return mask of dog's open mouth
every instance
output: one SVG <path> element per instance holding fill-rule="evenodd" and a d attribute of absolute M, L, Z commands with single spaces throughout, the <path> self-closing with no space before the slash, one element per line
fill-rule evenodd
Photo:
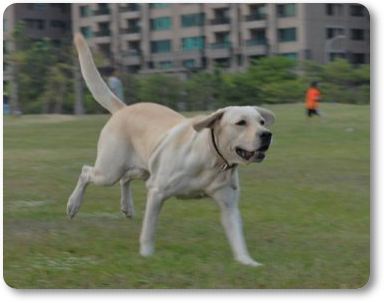
<path fill-rule="evenodd" d="M 259 162 L 263 160 L 265 157 L 265 151 L 268 149 L 269 145 L 264 145 L 254 151 L 248 151 L 238 147 L 235 150 L 237 155 L 241 157 L 243 159 L 247 161 L 248 161 L 253 158 L 253 159 L 255 162 Z"/>
<path fill-rule="evenodd" d="M 238 155 L 242 158 L 248 161 L 250 159 L 255 155 L 256 151 L 247 151 L 238 147 L 236 149 L 237 156 Z"/>

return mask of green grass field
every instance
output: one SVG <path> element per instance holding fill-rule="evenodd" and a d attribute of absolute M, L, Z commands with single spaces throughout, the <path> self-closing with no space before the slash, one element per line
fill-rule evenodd
<path fill-rule="evenodd" d="M 324 118 L 307 121 L 302 105 L 279 105 L 269 107 L 276 113 L 277 121 L 273 127 L 274 141 L 266 161 L 240 168 L 241 188 L 241 211 L 243 216 L 245 235 L 251 255 L 265 266 L 257 268 L 246 267 L 234 261 L 220 222 L 219 208 L 210 200 L 170 200 L 165 203 L 157 231 L 156 254 L 149 259 L 139 256 L 139 236 L 144 209 L 145 189 L 143 182 L 135 181 L 133 186 L 137 215 L 134 220 L 126 219 L 120 211 L 119 187 L 88 187 L 84 203 L 77 217 L 71 221 L 65 215 L 67 199 L 74 187 L 82 165 L 94 163 L 98 134 L 109 116 L 25 116 L 18 118 L 4 117 L 4 278 L 9 286 L 20 288 L 360 288 L 369 280 L 370 254 L 370 122 L 368 106 L 323 104 Z"/>

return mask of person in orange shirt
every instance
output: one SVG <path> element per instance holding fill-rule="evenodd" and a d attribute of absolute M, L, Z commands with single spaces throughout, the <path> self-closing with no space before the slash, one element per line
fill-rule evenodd
<path fill-rule="evenodd" d="M 314 81 L 307 90 L 306 95 L 306 99 L 305 106 L 307 110 L 307 114 L 309 118 L 313 115 L 317 115 L 320 116 L 318 109 L 320 98 L 320 91 L 318 88 L 318 82 Z"/>

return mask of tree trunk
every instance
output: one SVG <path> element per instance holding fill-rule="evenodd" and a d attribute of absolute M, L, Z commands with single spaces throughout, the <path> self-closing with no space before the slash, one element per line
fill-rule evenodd
<path fill-rule="evenodd" d="M 18 88 L 18 84 L 16 76 L 17 74 L 17 66 L 16 62 L 11 64 L 10 72 L 11 80 L 10 78 L 11 91 L 9 103 L 10 107 L 10 111 L 12 115 L 19 115 L 21 114 L 20 105 L 19 107 Z"/>

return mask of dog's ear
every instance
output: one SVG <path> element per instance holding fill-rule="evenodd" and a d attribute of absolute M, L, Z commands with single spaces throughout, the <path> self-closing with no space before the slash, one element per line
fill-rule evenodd
<path fill-rule="evenodd" d="M 265 120 L 266 127 L 272 125 L 275 121 L 275 116 L 270 110 L 263 108 L 259 107 L 255 107 L 255 108 L 258 112 Z"/>
<path fill-rule="evenodd" d="M 212 128 L 217 121 L 220 120 L 223 115 L 225 111 L 224 109 L 220 109 L 215 112 L 209 115 L 197 118 L 194 120 L 192 125 L 194 129 L 198 132 L 205 128 Z"/>

